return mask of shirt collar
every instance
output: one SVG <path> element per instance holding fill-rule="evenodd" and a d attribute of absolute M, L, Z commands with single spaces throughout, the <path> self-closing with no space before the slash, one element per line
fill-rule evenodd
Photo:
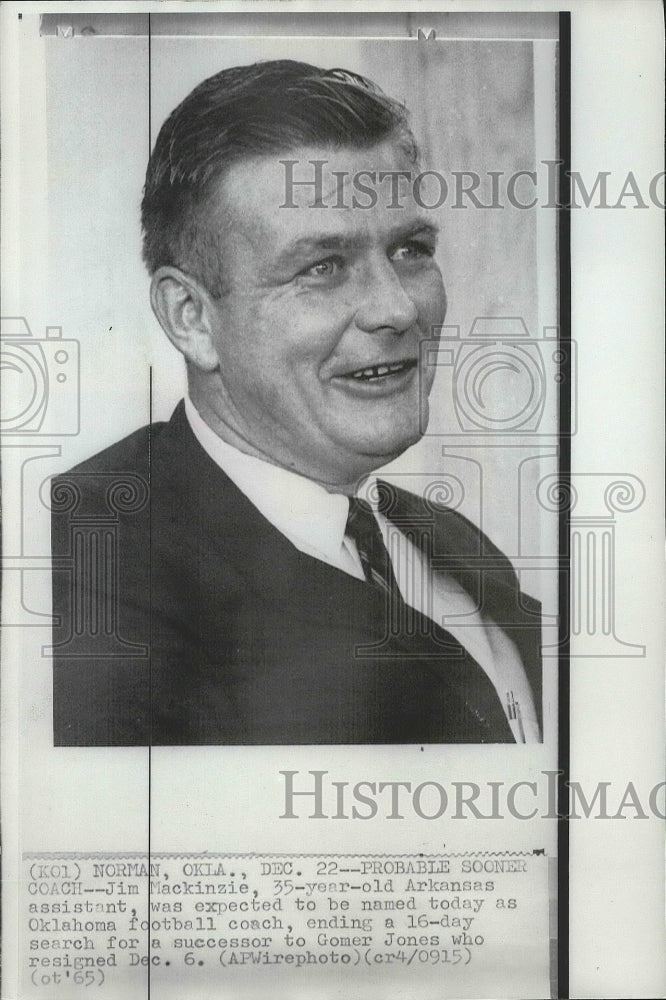
<path fill-rule="evenodd" d="M 219 437 L 205 422 L 190 399 L 185 397 L 185 409 L 188 421 L 195 436 L 208 455 L 228 476 L 270 523 L 280 531 L 302 551 L 318 554 L 328 562 L 338 562 L 343 545 L 349 505 L 346 495 L 329 492 L 321 485 L 300 475 L 256 457 L 245 454 Z"/>

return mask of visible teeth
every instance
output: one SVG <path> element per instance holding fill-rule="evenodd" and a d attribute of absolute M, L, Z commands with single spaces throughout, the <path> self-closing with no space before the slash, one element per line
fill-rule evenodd
<path fill-rule="evenodd" d="M 377 378 L 403 370 L 406 365 L 405 361 L 391 364 L 375 366 L 360 370 L 352 373 L 352 377 L 356 379 L 364 379 Z"/>

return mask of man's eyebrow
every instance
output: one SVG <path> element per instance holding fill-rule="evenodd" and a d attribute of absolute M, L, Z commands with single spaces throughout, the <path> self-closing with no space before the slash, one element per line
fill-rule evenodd
<path fill-rule="evenodd" d="M 319 236 L 306 236 L 295 239 L 280 252 L 277 262 L 288 261 L 291 257 L 313 252 L 326 251 L 342 251 L 356 248 L 365 242 L 364 234 L 323 234 Z M 397 226 L 389 231 L 387 241 L 389 245 L 419 235 L 436 241 L 439 231 L 439 227 L 428 220 L 419 218 L 407 224 Z"/>
<path fill-rule="evenodd" d="M 391 237 L 390 242 L 395 242 L 415 236 L 424 236 L 436 241 L 440 231 L 440 227 L 424 218 L 418 218 L 407 224 L 396 227 L 396 229 L 391 231 Z"/>
<path fill-rule="evenodd" d="M 358 236 L 337 235 L 335 234 L 325 235 L 319 236 L 308 236 L 295 239 L 282 250 L 279 255 L 279 260 L 285 260 L 293 256 L 321 250 L 327 251 L 347 249 L 358 245 L 360 241 Z"/>

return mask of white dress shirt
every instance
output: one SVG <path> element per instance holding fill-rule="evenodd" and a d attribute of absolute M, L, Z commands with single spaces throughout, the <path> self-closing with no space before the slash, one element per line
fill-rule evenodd
<path fill-rule="evenodd" d="M 479 611 L 474 600 L 448 573 L 431 571 L 423 554 L 377 510 L 372 487 L 373 476 L 364 483 L 363 497 L 372 507 L 389 554 L 398 586 L 405 602 L 447 630 L 464 646 L 486 673 L 496 690 L 517 743 L 539 743 L 540 735 L 531 689 L 518 651 L 510 637 L 485 614 Z M 207 453 L 269 522 L 300 551 L 331 565 L 359 579 L 365 578 L 355 542 L 345 534 L 349 505 L 347 495 L 329 492 L 321 485 L 286 469 L 242 452 L 219 437 L 204 421 L 190 399 L 186 396 L 185 407 L 187 418 L 194 435 Z M 518 705 L 518 713 L 510 710 L 509 700 Z"/>

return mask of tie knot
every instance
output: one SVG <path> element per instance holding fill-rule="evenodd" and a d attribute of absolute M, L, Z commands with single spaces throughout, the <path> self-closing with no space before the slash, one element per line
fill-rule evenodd
<path fill-rule="evenodd" d="M 346 528 L 346 533 L 357 542 L 362 541 L 366 542 L 380 534 L 378 524 L 375 518 L 371 507 L 366 501 L 352 496 L 349 501 L 349 510 Z"/>

